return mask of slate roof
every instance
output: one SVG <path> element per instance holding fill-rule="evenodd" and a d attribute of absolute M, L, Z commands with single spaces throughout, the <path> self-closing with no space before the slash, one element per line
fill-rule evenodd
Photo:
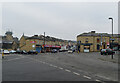
<path fill-rule="evenodd" d="M 112 37 L 112 34 L 104 33 L 95 33 L 89 32 L 87 33 L 83 33 L 77 36 L 77 37 L 82 36 L 102 36 L 100 35 L 108 37 Z M 113 37 L 120 37 L 120 34 L 113 34 Z"/>
<path fill-rule="evenodd" d="M 35 39 L 44 40 L 44 35 L 41 35 L 37 36 L 39 35 L 35 35 L 31 37 L 24 36 L 26 40 L 27 39 Z M 65 41 L 67 40 L 63 40 L 58 38 L 47 36 L 45 36 L 45 41 Z"/>

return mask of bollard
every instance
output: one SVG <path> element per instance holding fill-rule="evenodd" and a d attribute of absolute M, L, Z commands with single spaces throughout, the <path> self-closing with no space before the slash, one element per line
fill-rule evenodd
<path fill-rule="evenodd" d="M 2 58 L 4 58 L 4 52 L 2 52 Z"/>

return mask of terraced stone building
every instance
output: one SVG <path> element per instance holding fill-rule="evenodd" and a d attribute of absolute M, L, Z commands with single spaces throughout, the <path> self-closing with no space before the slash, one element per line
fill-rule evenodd
<path fill-rule="evenodd" d="M 84 52 L 85 49 L 87 49 L 91 52 L 96 52 L 101 50 L 102 49 L 106 49 L 104 48 L 110 47 L 111 49 L 112 45 L 112 40 L 113 40 L 113 47 L 119 46 L 120 44 L 119 42 L 120 38 L 120 34 L 113 34 L 113 38 L 112 37 L 112 35 L 107 33 L 97 33 L 94 31 L 90 31 L 92 32 L 84 33 L 83 33 L 77 36 L 77 44 L 78 48 L 77 46 L 78 50 L 80 50 L 80 52 Z"/>
<path fill-rule="evenodd" d="M 24 33 L 20 39 L 20 45 L 19 46 L 20 50 L 24 50 L 27 51 L 40 49 L 41 51 L 42 46 L 43 48 L 44 42 L 44 36 L 42 35 L 35 35 L 30 37 L 26 36 L 25 37 Z M 56 37 L 45 36 L 45 45 L 50 46 L 62 46 L 69 45 L 69 43 L 72 45 L 76 45 L 76 42 L 66 40 L 55 38 Z"/>

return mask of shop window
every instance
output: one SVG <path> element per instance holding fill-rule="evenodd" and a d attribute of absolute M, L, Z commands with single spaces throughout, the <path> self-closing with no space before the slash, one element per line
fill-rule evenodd
<path fill-rule="evenodd" d="M 90 46 L 84 46 L 84 49 L 90 49 Z"/>

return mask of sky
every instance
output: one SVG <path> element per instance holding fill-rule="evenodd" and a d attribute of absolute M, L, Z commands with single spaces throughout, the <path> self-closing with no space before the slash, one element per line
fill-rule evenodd
<path fill-rule="evenodd" d="M 8 2 L 2 4 L 2 34 L 3 36 L 5 32 L 9 30 L 13 32 L 13 36 L 15 36 L 19 38 L 21 37 L 23 33 L 27 36 L 38 35 L 40 35 L 44 33 L 45 31 L 46 35 L 47 35 L 63 39 L 70 40 L 76 40 L 77 35 L 78 35 L 85 32 L 89 32 L 93 30 L 94 30 L 99 33 L 107 33 L 111 34 L 112 29 L 111 28 L 111 20 L 107 19 L 111 16 L 114 20 L 114 33 L 117 34 L 118 32 L 118 3 L 116 2 L 18 2 Z"/>

